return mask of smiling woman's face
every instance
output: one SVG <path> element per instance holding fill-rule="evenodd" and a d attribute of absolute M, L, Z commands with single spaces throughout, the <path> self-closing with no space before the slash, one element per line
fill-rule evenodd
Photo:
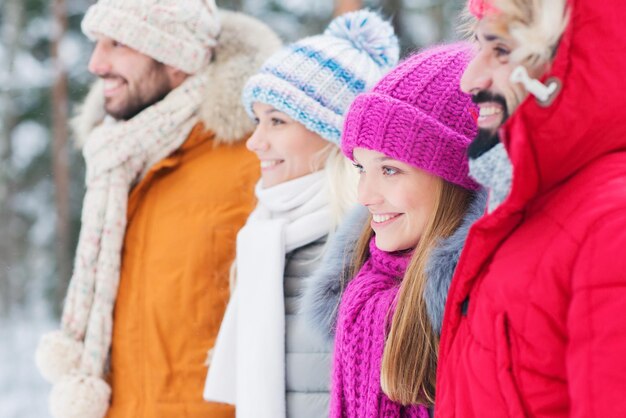
<path fill-rule="evenodd" d="M 248 149 L 256 154 L 260 161 L 261 167 L 261 180 L 264 188 L 271 187 L 287 181 L 301 177 L 323 168 L 320 152 L 330 144 L 317 134 L 310 131 L 300 123 L 295 121 L 285 114 L 266 104 L 260 103 L 253 103 L 253 110 L 257 123 L 256 129 L 246 143 Z"/>
<path fill-rule="evenodd" d="M 429 173 L 402 162 L 391 159 L 381 153 L 363 148 L 355 148 L 353 152 L 354 162 L 360 173 L 360 177 L 358 189 L 358 201 L 369 209 L 372 216 L 371 226 L 376 235 L 376 244 L 379 249 L 389 252 L 414 249 L 419 241 L 433 212 L 441 179 Z"/>

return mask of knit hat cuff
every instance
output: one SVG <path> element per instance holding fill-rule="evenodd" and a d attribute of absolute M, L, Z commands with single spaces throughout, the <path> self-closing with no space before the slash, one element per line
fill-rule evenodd
<path fill-rule="evenodd" d="M 242 96 L 243 105 L 251 118 L 255 117 L 252 108 L 253 103 L 257 102 L 267 104 L 282 112 L 303 125 L 309 130 L 319 135 L 330 142 L 339 145 L 341 138 L 341 129 L 343 121 L 343 117 L 309 96 L 304 92 L 285 80 L 267 73 L 261 73 L 250 78 L 244 88 Z"/>
<path fill-rule="evenodd" d="M 189 74 L 195 74 L 210 61 L 212 53 L 211 47 L 218 45 L 216 40 L 205 47 L 198 43 L 186 42 L 137 18 L 118 9 L 100 4 L 95 4 L 89 8 L 81 24 L 83 33 L 94 42 L 99 34 L 109 37 L 142 53 L 162 63 L 175 67 Z"/>
<path fill-rule="evenodd" d="M 470 178 L 467 157 L 467 139 L 417 108 L 389 96 L 376 93 L 366 93 L 357 97 L 346 117 L 342 142 L 342 151 L 348 158 L 353 159 L 353 149 L 359 147 L 381 152 L 387 156 L 426 171 L 469 190 L 479 190 L 479 185 Z"/>

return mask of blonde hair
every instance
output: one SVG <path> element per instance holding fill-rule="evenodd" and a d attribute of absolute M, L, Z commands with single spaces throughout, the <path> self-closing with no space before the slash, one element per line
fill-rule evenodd
<path fill-rule="evenodd" d="M 357 187 L 359 178 L 358 173 L 349 159 L 345 157 L 337 145 L 330 143 L 320 152 L 325 156 L 324 168 L 326 188 L 329 194 L 331 211 L 332 226 L 331 231 L 334 231 L 341 222 L 348 210 L 354 206 L 357 200 Z"/>
<path fill-rule="evenodd" d="M 472 192 L 438 178 L 436 197 L 431 215 L 416 247 L 399 289 L 396 306 L 392 316 L 390 330 L 385 342 L 381 371 L 381 385 L 384 393 L 393 401 L 404 405 L 423 404 L 430 405 L 434 404 L 438 345 L 439 341 L 428 316 L 424 296 L 426 281 L 426 267 L 430 252 L 436 245 L 438 241 L 451 235 L 460 225 L 474 195 Z M 369 241 L 374 234 L 368 222 L 362 233 L 355 250 L 352 273 L 353 277 L 369 257 Z"/>

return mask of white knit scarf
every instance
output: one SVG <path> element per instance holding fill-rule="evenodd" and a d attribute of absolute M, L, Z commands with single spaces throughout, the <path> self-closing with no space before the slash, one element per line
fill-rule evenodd
<path fill-rule="evenodd" d="M 285 256 L 288 252 L 313 242 L 328 234 L 331 228 L 331 215 L 328 192 L 324 186 L 324 172 L 318 172 L 266 189 L 257 184 L 256 192 L 259 202 L 244 228 L 239 232 L 237 242 L 237 284 L 226 312 L 218 337 L 207 378 L 204 395 L 206 400 L 235 404 L 237 418 L 277 418 L 286 416 L 285 375 L 285 326 L 284 281 Z"/>
<path fill-rule="evenodd" d="M 111 343 L 112 325 L 112 313 L 117 294 L 120 273 L 121 251 L 125 234 L 128 196 L 132 187 L 143 178 L 151 166 L 169 155 L 183 144 L 198 119 L 197 115 L 203 96 L 205 82 L 203 77 L 192 76 L 158 103 L 148 108 L 129 121 L 115 121 L 109 118 L 90 134 L 83 151 L 87 166 L 86 187 L 81 219 L 82 223 L 73 271 L 64 307 L 60 331 L 43 336 L 37 351 L 37 363 L 43 375 L 55 384 L 51 396 L 51 411 L 55 417 L 98 417 L 107 412 L 110 389 L 102 379 Z M 88 404 L 89 414 L 69 405 L 82 395 L 96 405 Z"/>

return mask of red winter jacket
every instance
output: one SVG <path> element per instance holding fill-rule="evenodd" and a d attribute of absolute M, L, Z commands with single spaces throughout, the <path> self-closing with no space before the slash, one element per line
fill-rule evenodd
<path fill-rule="evenodd" d="M 542 109 L 530 96 L 503 127 L 501 136 L 514 166 L 512 190 L 507 200 L 491 214 L 478 221 L 470 232 L 449 292 L 440 347 L 435 417 L 626 417 L 626 5 L 623 0 L 570 0 L 571 21 L 561 41 L 550 75 L 561 79 L 563 88 L 553 105 Z"/>

